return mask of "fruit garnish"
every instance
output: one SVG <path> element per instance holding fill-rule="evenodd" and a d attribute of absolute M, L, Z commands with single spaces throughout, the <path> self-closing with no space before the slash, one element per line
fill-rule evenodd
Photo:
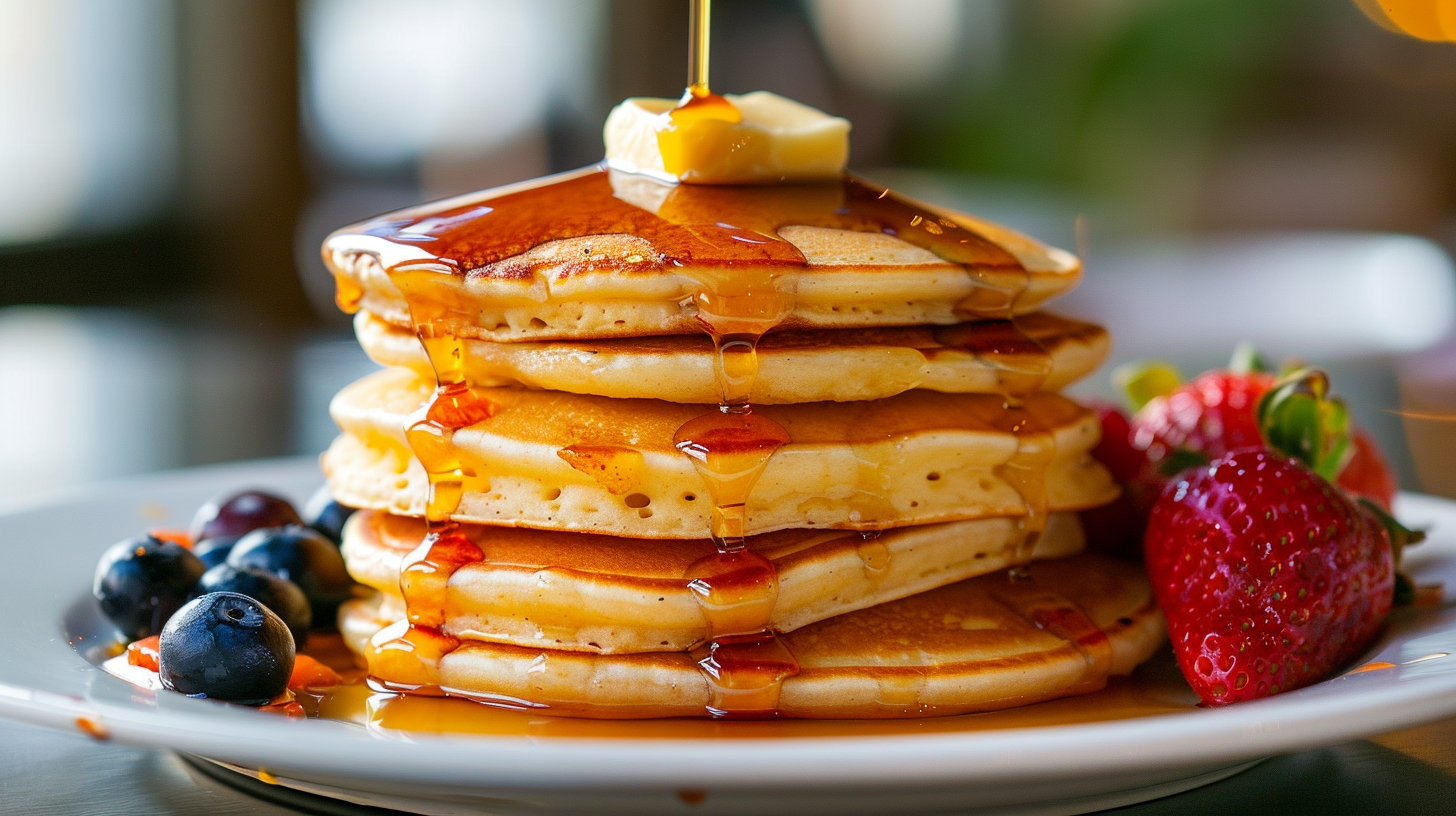
<path fill-rule="evenodd" d="M 1396 580 L 1394 555 L 1389 537 L 1376 518 L 1296 459 L 1266 448 L 1250 448 L 1221 455 L 1205 467 L 1188 470 L 1168 485 L 1152 508 L 1145 540 L 1147 567 L 1157 601 L 1166 615 L 1176 657 L 1186 679 L 1206 704 L 1221 705 L 1290 690 L 1319 680 L 1362 651 L 1379 630 L 1392 604 Z"/>
<path fill-rule="evenodd" d="M 152 671 L 158 671 L 158 661 L 159 635 L 154 635 L 133 642 L 127 646 L 126 652 L 128 665 L 137 666 Z"/>
<path fill-rule="evenodd" d="M 343 526 L 356 510 L 338 503 L 333 497 L 328 485 L 324 484 L 320 486 L 310 498 L 305 507 L 304 520 L 309 527 L 319 532 L 336 544 L 341 543 Z"/>
<path fill-rule="evenodd" d="M 192 549 L 195 554 L 209 569 L 225 562 L 232 548 L 242 536 L 220 536 L 199 540 Z"/>
<path fill-rule="evenodd" d="M 190 534 L 184 530 L 180 530 L 160 528 L 155 528 L 148 531 L 148 535 L 154 538 L 164 541 L 171 541 L 186 549 L 193 549 L 194 542 Z"/>
<path fill-rule="evenodd" d="M 298 691 L 320 690 L 339 685 L 343 682 L 342 677 L 330 667 L 307 655 L 300 654 L 295 657 L 295 664 L 288 683 L 288 689 Z"/>
<path fill-rule="evenodd" d="M 240 536 L 257 529 L 303 523 L 296 510 L 285 498 L 261 491 L 245 491 L 209 501 L 198 509 L 189 529 L 194 541 L 225 536 Z"/>
<path fill-rule="evenodd" d="M 173 541 L 164 541 L 149 535 L 119 542 L 108 549 L 99 560 L 92 590 L 103 613 L 120 630 L 126 640 L 136 640 L 159 633 L 167 621 L 187 600 L 194 586 L 206 568 L 194 554 Z"/>
<path fill-rule="evenodd" d="M 1131 421 L 1133 446 L 1145 451 L 1148 459 L 1169 476 L 1174 475 L 1176 466 L 1210 460 L 1231 450 L 1264 444 L 1254 412 L 1259 399 L 1275 382 L 1274 376 L 1258 369 L 1238 370 L 1231 368 L 1209 371 L 1162 394 L 1156 394 L 1144 381 L 1140 391 L 1128 393 L 1133 402 L 1148 396 Z M 1135 390 L 1139 381 L 1135 376 L 1131 381 Z"/>
<path fill-rule="evenodd" d="M 1327 376 L 1318 385 L 1304 380 L 1318 370 L 1299 365 L 1287 365 L 1282 376 L 1275 377 L 1252 346 L 1240 345 L 1227 368 L 1208 371 L 1186 384 L 1179 384 L 1177 370 L 1166 362 L 1154 361 L 1125 365 L 1113 374 L 1136 413 L 1130 421 L 1132 447 L 1142 451 L 1154 468 L 1140 477 L 1158 486 L 1151 491 L 1154 496 L 1164 482 L 1185 468 L 1199 465 L 1237 448 L 1269 444 L 1293 454 L 1300 434 L 1320 429 L 1320 444 L 1325 447 L 1318 468 L 1351 494 L 1372 498 L 1388 510 L 1398 487 L 1394 475 L 1370 436 L 1350 422 L 1342 402 L 1330 395 Z M 1262 428 L 1258 408 L 1261 401 L 1279 382 L 1284 384 L 1266 422 L 1279 422 L 1278 428 Z M 1307 413 L 1305 422 L 1292 421 Z M 1282 437 L 1269 439 L 1270 431 Z M 1126 485 L 1136 481 L 1120 479 Z"/>
<path fill-rule="evenodd" d="M 239 568 L 224 563 L 209 569 L 199 581 L 192 596 L 196 597 L 214 592 L 232 592 L 248 596 L 260 602 L 282 619 L 292 634 L 296 648 L 305 642 L 313 619 L 311 607 L 303 591 L 294 583 L 257 567 Z"/>
<path fill-rule="evenodd" d="M 1336 484 L 1351 494 L 1367 498 L 1377 503 L 1387 512 L 1392 508 L 1398 485 L 1391 467 L 1385 460 L 1373 438 L 1361 428 L 1355 427 L 1352 434 L 1353 453 L 1350 460 L 1339 474 Z"/>
<path fill-rule="evenodd" d="M 291 634 L 281 619 L 256 600 L 237 593 L 221 592 L 206 594 L 184 605 L 167 623 L 159 639 L 159 674 L 163 687 L 185 694 L 257 706 L 265 705 L 285 691 L 295 662 L 295 647 Z"/>
<path fill-rule="evenodd" d="M 297 524 L 284 527 L 259 529 L 244 536 L 233 548 L 226 563 L 237 569 L 256 568 L 272 573 L 297 585 L 304 593 L 312 607 L 314 621 L 332 620 L 339 604 L 351 597 L 354 582 L 347 572 L 339 548 L 315 530 Z"/>
<path fill-rule="evenodd" d="M 1269 446 L 1301 460 L 1324 479 L 1333 482 L 1353 454 L 1349 416 L 1343 401 L 1331 395 L 1328 375 L 1319 368 L 1302 368 L 1285 375 L 1260 397 L 1255 414 L 1260 434 Z"/>
<path fill-rule="evenodd" d="M 1098 415 L 1102 436 L 1092 452 L 1093 458 L 1104 465 L 1123 489 L 1121 495 L 1112 503 L 1081 511 L 1079 515 L 1089 548 L 1122 558 L 1136 559 L 1141 557 L 1143 535 L 1148 511 L 1161 486 L 1161 482 L 1147 487 L 1142 475 L 1149 465 L 1145 452 L 1131 444 L 1129 419 L 1116 406 L 1092 403 L 1088 406 Z"/>

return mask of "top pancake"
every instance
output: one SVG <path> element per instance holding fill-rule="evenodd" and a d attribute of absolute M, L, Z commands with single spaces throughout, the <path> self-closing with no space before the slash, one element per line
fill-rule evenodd
<path fill-rule="evenodd" d="M 323 257 L 338 281 L 340 305 L 351 311 L 362 307 L 395 326 L 408 327 L 412 315 L 458 337 L 507 341 L 690 334 L 702 331 L 698 318 L 680 305 L 704 294 L 731 312 L 787 329 L 944 324 L 1029 313 L 1079 282 L 1082 266 L 1074 256 L 986 222 L 928 207 L 851 177 L 829 184 L 722 187 L 680 185 L 590 167 L 572 173 L 405 210 L 340 230 L 327 240 Z M 779 298 L 767 312 L 761 300 L 767 293 Z"/>

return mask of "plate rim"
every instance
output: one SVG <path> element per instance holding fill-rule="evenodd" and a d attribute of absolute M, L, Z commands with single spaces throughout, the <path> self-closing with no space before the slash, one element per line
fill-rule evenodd
<path fill-rule="evenodd" d="M 351 724 L 260 719 L 256 713 L 178 697 L 156 708 L 14 684 L 0 665 L 0 716 L 74 730 L 77 718 L 93 718 L 118 742 L 194 753 L 237 764 L 313 774 L 365 774 L 383 780 L 425 782 L 479 788 L 613 788 L 739 784 L 804 788 L 925 784 L 1019 784 L 1040 779 L 1067 779 L 1134 770 L 1149 772 L 1247 761 L 1259 757 L 1334 744 L 1456 715 L 1456 671 L 1402 679 L 1356 710 L 1332 718 L 1329 694 L 1304 696 L 1298 691 L 1235 706 L 1153 715 L 1126 720 L 958 733 L 736 739 L 710 742 L 678 738 L 511 737 L 418 735 L 383 738 Z M 69 490 L 0 510 L 0 531 L 20 518 L 94 500 L 203 490 L 205 485 L 257 483 L 260 476 L 294 482 L 319 479 L 313 457 L 291 457 L 219 465 L 131 477 Z M 1447 518 L 1433 554 L 1456 555 L 1456 501 L 1417 494 L 1401 494 L 1402 514 Z M 60 618 L 55 616 L 45 657 L 59 670 L 95 674 L 102 683 L 131 687 L 90 665 L 59 633 Z M 54 614 L 74 605 L 83 578 L 69 591 L 54 592 Z M 1316 689 L 1349 680 L 1346 674 L 1315 685 Z M 1456 621 L 1439 630 L 1456 634 Z"/>

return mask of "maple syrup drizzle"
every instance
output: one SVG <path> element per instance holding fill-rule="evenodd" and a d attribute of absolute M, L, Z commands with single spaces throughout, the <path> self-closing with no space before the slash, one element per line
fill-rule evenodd
<path fill-rule="evenodd" d="M 405 434 L 410 447 L 428 475 L 426 510 L 427 533 L 419 545 L 403 559 L 399 583 L 407 614 L 406 621 L 381 631 L 370 643 L 370 664 L 382 675 L 416 686 L 437 686 L 440 659 L 460 645 L 458 639 L 445 632 L 448 580 L 460 567 L 484 560 L 484 554 L 451 519 L 462 497 L 465 472 L 453 445 L 454 432 L 489 418 L 496 411 L 493 403 L 470 386 L 464 375 L 463 345 L 441 318 L 422 320 L 419 313 L 424 310 L 411 303 L 411 314 L 417 336 L 431 363 L 437 385 L 428 402 L 408 419 Z"/>
<path fill-rule="evenodd" d="M 678 428 L 674 441 L 703 477 L 712 505 L 710 533 L 718 549 L 683 576 L 703 609 L 711 637 L 699 650 L 699 664 L 714 690 L 709 713 L 719 717 L 774 715 L 781 682 L 799 671 L 797 662 L 769 626 L 778 589 L 773 564 L 744 546 L 749 495 L 774 452 L 790 440 L 784 427 L 752 411 L 751 399 L 758 368 L 756 343 L 790 313 L 793 300 L 788 274 L 807 265 L 801 251 L 777 234 L 782 226 L 801 225 L 890 234 L 965 268 L 974 291 L 957 306 L 958 315 L 1005 322 L 988 328 L 996 342 L 966 341 L 1000 371 L 1008 399 L 1037 389 L 1046 376 L 1046 355 L 1011 320 L 1030 277 L 1014 255 L 962 223 L 851 175 L 829 183 L 745 187 L 669 184 L 596 166 L 534 184 L 468 197 L 372 220 L 331 237 L 329 247 L 364 237 L 408 302 L 413 324 L 436 373 L 437 391 L 406 429 L 408 441 L 429 476 L 426 540 L 406 558 L 400 579 L 409 619 L 381 632 L 371 645 L 371 666 L 396 654 L 423 655 L 431 667 L 459 643 L 443 631 L 446 586 L 453 571 L 485 556 L 450 523 L 466 478 L 450 444 L 455 430 L 489 417 L 494 406 L 470 389 L 462 374 L 461 345 L 451 334 L 451 323 L 471 316 L 448 314 L 450 277 L 512 273 L 482 268 L 554 240 L 622 232 L 648 241 L 662 266 L 675 268 L 689 292 L 681 305 L 713 339 L 720 406 Z M 666 115 L 657 135 L 668 171 L 682 151 L 683 124 L 703 119 L 741 120 L 736 108 L 708 89 L 708 1 L 695 0 L 690 84 L 680 104 Z M 1044 468 L 1051 455 L 1050 437 L 1026 416 L 1005 424 L 1020 444 L 1001 474 L 1023 496 L 1026 561 L 1045 520 Z M 893 512 L 875 460 L 860 466 L 861 493 L 870 523 Z M 563 459 L 602 479 L 623 469 L 597 463 L 594 452 L 570 451 Z M 435 690 L 439 673 L 419 670 L 390 676 L 396 686 Z M 861 553 L 868 576 L 884 570 L 885 549 L 868 537 Z M 915 682 L 882 689 L 886 703 L 900 705 L 918 693 Z M 353 283 L 339 288 L 339 307 L 355 311 L 363 294 Z"/>
<path fill-rule="evenodd" d="M 350 277 L 338 271 L 333 271 L 332 275 L 335 283 L 335 302 L 338 309 L 347 314 L 355 314 L 360 309 L 364 294 L 363 287 Z"/>
<path fill-rule="evenodd" d="M 684 576 L 707 621 L 708 641 L 694 653 L 713 694 L 706 711 L 713 717 L 776 716 L 782 681 L 800 672 L 798 662 L 772 629 L 772 618 L 778 595 L 778 572 L 773 562 L 746 547 L 747 506 L 754 487 L 775 451 L 791 441 L 787 430 L 773 420 L 753 413 L 751 398 L 758 374 L 757 344 L 763 335 L 781 322 L 791 310 L 792 296 L 774 265 L 736 265 L 731 262 L 722 266 L 696 266 L 682 270 L 690 282 L 690 296 L 680 304 L 713 339 L 719 408 L 688 421 L 675 432 L 674 443 L 688 457 L 703 480 L 710 503 L 710 534 L 717 551 L 693 564 Z M 710 0 L 693 0 L 689 84 L 680 104 L 666 114 L 657 136 L 666 171 L 680 173 L 684 148 L 681 126 L 708 118 L 739 122 L 742 116 L 726 99 L 711 92 L 708 85 Z M 681 186 L 670 194 L 658 212 L 696 220 L 698 201 L 673 201 Z M 744 224 L 755 234 L 777 231 L 749 219 Z M 740 234 L 739 242 L 757 240 Z"/>
<path fill-rule="evenodd" d="M 979 233 L 876 184 L 848 175 L 831 182 L 745 186 L 674 184 L 611 170 L 600 164 L 527 185 L 468 196 L 374 219 L 333 234 L 329 247 L 375 253 L 393 279 L 396 272 L 417 270 L 443 276 L 515 274 L 483 268 L 554 240 L 609 234 L 627 234 L 648 241 L 660 265 L 680 270 L 770 266 L 787 273 L 806 266 L 804 256 L 777 232 L 783 226 L 800 225 L 889 234 L 928 250 L 949 263 L 965 266 L 977 288 L 960 309 L 973 317 L 1002 318 L 1008 316 L 1028 282 L 1027 273 L 1015 256 Z M 419 280 L 414 287 L 422 297 L 429 284 Z"/>
<path fill-rule="evenodd" d="M 938 327 L 932 333 L 936 341 L 947 347 L 964 349 L 997 373 L 997 383 L 1000 393 L 1010 401 L 1015 401 L 1041 390 L 1052 370 L 1051 356 L 1040 343 L 1023 330 L 1014 318 L 999 320 L 989 320 Z"/>
<path fill-rule="evenodd" d="M 712 92 L 709 87 L 711 0 L 692 0 L 690 5 L 689 71 L 687 88 L 678 105 L 660 118 L 657 128 L 657 140 L 665 171 L 672 176 L 678 176 L 688 169 L 687 148 L 684 132 L 687 126 L 706 120 L 717 120 L 733 123 L 742 122 L 742 116 L 735 106 L 725 98 Z"/>
<path fill-rule="evenodd" d="M 1049 510 L 1046 482 L 1047 469 L 1056 453 L 1055 441 L 1051 433 L 1028 408 L 1007 401 L 1002 416 L 997 418 L 996 424 L 1015 438 L 1017 445 L 1014 454 L 993 471 L 1019 494 L 1025 513 L 1016 520 L 1021 533 L 1014 561 L 1016 566 L 1009 571 L 1013 578 L 1026 577 L 1025 567 L 1031 562 L 1034 549 L 1045 527 Z"/>
<path fill-rule="evenodd" d="M 1111 641 L 1105 632 L 1093 622 L 1080 607 L 1058 594 L 1039 585 L 1028 570 L 1017 576 L 1009 571 L 986 586 L 991 597 L 1035 626 L 1069 643 L 1083 656 L 1085 667 L 1079 682 L 1067 692 L 1073 696 L 1101 689 L 1108 680 L 1113 658 Z"/>

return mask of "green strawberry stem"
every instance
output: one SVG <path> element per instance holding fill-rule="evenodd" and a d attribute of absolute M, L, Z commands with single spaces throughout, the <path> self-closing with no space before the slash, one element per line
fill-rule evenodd
<path fill-rule="evenodd" d="M 1404 573 L 1396 573 L 1393 591 L 1393 606 L 1408 606 L 1415 603 L 1417 592 L 1414 582 Z"/>
<path fill-rule="evenodd" d="M 1113 381 L 1122 391 L 1132 411 L 1137 412 L 1153 399 L 1171 394 L 1181 383 L 1181 375 L 1177 368 L 1167 361 L 1157 360 L 1130 363 L 1120 366 L 1111 373 Z"/>
<path fill-rule="evenodd" d="M 1269 446 L 1303 462 L 1323 478 L 1333 482 L 1354 453 L 1348 411 L 1342 400 L 1329 394 L 1329 377 L 1322 369 L 1305 368 L 1290 373 L 1276 383 L 1260 400 L 1256 411 L 1260 430 Z"/>
<path fill-rule="evenodd" d="M 1228 366 L 1229 371 L 1235 374 L 1243 375 L 1266 372 L 1270 370 L 1266 360 L 1262 357 L 1253 344 L 1245 342 L 1236 346 Z"/>
<path fill-rule="evenodd" d="M 1426 537 L 1426 530 L 1407 528 L 1377 503 L 1363 497 L 1358 500 L 1360 505 L 1377 520 L 1386 531 L 1390 540 L 1396 564 L 1399 565 L 1404 548 L 1424 541 Z"/>
<path fill-rule="evenodd" d="M 1399 571 L 1404 548 L 1417 544 L 1425 540 L 1426 536 L 1425 530 L 1407 528 L 1377 503 L 1367 498 L 1362 497 L 1357 501 L 1363 509 L 1378 521 L 1387 533 L 1392 548 L 1394 563 L 1398 571 L 1395 577 L 1393 602 L 1395 606 L 1407 606 L 1415 602 L 1417 594 L 1416 585 L 1406 573 Z"/>

